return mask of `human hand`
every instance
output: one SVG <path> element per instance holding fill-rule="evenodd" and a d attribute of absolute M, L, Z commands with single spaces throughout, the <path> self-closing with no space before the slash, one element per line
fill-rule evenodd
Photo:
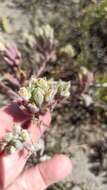
<path fill-rule="evenodd" d="M 26 162 L 28 158 L 27 156 L 28 154 L 27 150 L 23 149 L 24 150 L 19 150 L 14 153 L 9 155 L 5 155 L 4 153 L 0 154 L 0 189 L 3 190 L 33 190 L 33 189 L 37 190 L 41 190 L 45 189 L 50 185 L 62 179 L 70 173 L 72 167 L 71 162 L 66 156 L 62 155 L 57 155 L 55 156 L 51 159 L 47 161 L 43 162 L 32 168 L 23 172 L 24 167 Z M 13 105 L 3 108 L 0 111 L 0 139 L 4 136 L 7 131 L 11 131 L 14 122 L 15 123 L 20 123 L 20 124 L 28 120 L 28 117 L 21 112 L 18 107 L 14 104 Z M 40 128 L 35 126 L 33 125 L 35 124 L 29 124 L 28 129 L 32 137 L 32 140 L 37 142 L 46 129 L 46 127 L 45 126 L 41 124 Z M 51 117 L 50 113 L 46 113 L 44 116 L 40 116 L 42 121 L 48 126 L 50 125 Z"/>

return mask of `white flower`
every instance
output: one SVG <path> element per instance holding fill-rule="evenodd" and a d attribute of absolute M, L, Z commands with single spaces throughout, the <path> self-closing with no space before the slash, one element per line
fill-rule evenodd
<path fill-rule="evenodd" d="M 60 95 L 64 97 L 69 97 L 70 95 L 70 91 L 71 83 L 69 82 L 65 82 L 60 80 L 58 83 L 58 91 L 59 95 Z"/>

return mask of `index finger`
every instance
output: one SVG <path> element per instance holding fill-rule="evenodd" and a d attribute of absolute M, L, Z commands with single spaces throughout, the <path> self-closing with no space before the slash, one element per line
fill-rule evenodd
<path fill-rule="evenodd" d="M 30 131 L 32 136 L 38 139 L 49 125 L 50 125 L 51 120 L 51 116 L 50 112 L 48 112 L 44 115 L 40 115 L 39 117 L 39 121 L 41 121 L 38 123 L 38 122 L 36 119 L 34 123 L 34 120 L 31 120 L 31 117 L 30 117 L 20 110 L 16 103 L 12 104 L 8 106 L 1 109 L 0 110 L 0 138 L 4 136 L 6 132 L 11 131 L 12 129 L 13 124 L 15 123 L 24 124 L 25 129 L 26 127 Z M 40 125 L 40 127 L 38 127 L 38 125 L 39 123 Z"/>
<path fill-rule="evenodd" d="M 16 123 L 25 124 L 25 127 L 27 127 L 31 135 L 33 142 L 37 142 L 47 127 L 45 126 L 49 126 L 51 120 L 51 116 L 49 112 L 44 115 L 39 117 L 42 122 L 41 123 L 39 127 L 37 126 L 37 122 L 35 123 L 30 121 L 28 116 L 23 113 L 17 106 L 16 104 L 13 104 L 9 106 L 1 109 L 0 112 L 0 138 L 4 136 L 7 131 L 11 131 L 13 126 L 14 122 Z M 29 153 L 25 150 L 21 150 L 16 152 L 15 153 L 10 155 L 6 155 L 2 154 L 0 157 L 0 168 L 2 168 L 2 170 L 0 170 L 0 173 L 2 177 L 0 177 L 0 184 L 2 184 L 2 188 L 7 187 L 7 185 L 8 185 L 13 182 L 16 177 L 21 173 L 23 169 L 27 159 L 27 154 Z M 47 125 L 44 125 L 45 124 Z"/>

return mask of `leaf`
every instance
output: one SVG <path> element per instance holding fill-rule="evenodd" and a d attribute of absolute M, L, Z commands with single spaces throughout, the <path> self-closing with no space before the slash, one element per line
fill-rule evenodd
<path fill-rule="evenodd" d="M 21 58 L 21 54 L 17 48 L 16 44 L 12 43 L 11 45 L 6 45 L 5 53 L 4 58 L 4 59 L 8 65 L 9 64 L 11 66 L 15 66 L 20 64 L 21 62 L 20 63 Z"/>
<path fill-rule="evenodd" d="M 2 17 L 1 19 L 1 23 L 3 31 L 9 33 L 11 33 L 12 32 L 9 21 L 7 17 Z"/>
<path fill-rule="evenodd" d="M 37 106 L 41 106 L 44 100 L 44 92 L 41 88 L 37 87 L 38 88 L 34 89 L 33 93 L 33 97 L 35 101 Z"/>

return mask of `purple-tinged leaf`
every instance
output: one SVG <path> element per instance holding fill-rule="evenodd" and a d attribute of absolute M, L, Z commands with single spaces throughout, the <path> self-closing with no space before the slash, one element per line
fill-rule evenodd
<path fill-rule="evenodd" d="M 6 74 L 5 77 L 6 81 L 7 80 L 14 85 L 18 87 L 20 87 L 20 84 L 17 78 L 16 78 L 10 74 Z"/>
<path fill-rule="evenodd" d="M 17 48 L 18 47 L 14 44 L 10 45 L 7 45 L 5 50 L 4 59 L 6 62 L 8 64 L 12 66 L 18 66 L 20 63 L 21 58 L 21 54 Z"/>

